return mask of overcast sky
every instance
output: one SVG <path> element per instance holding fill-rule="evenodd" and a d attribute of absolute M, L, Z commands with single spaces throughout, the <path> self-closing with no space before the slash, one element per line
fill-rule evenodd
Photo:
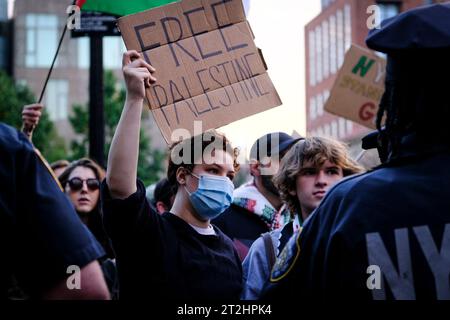
<path fill-rule="evenodd" d="M 284 131 L 290 134 L 294 130 L 305 135 L 305 64 L 304 41 L 304 26 L 320 12 L 320 0 L 301 1 L 297 0 L 251 0 L 248 18 L 255 36 L 255 41 L 258 47 L 262 49 L 268 68 L 269 74 L 281 98 L 283 105 L 265 112 L 236 122 L 220 129 L 227 134 L 233 143 L 249 149 L 255 140 L 266 133 L 276 131 Z"/>
<path fill-rule="evenodd" d="M 251 144 L 259 137 L 269 132 L 284 131 L 290 134 L 294 130 L 305 135 L 305 64 L 304 41 L 304 26 L 320 12 L 320 0 L 309 0 L 305 1 L 293 0 L 245 0 L 249 9 L 248 18 L 255 36 L 255 41 L 258 47 L 262 49 L 268 68 L 269 74 L 283 102 L 281 106 L 265 112 L 236 122 L 219 130 L 227 134 L 233 143 L 243 148 L 250 148 Z M 10 16 L 12 13 L 12 6 L 10 6 Z M 8 0 L 11 4 L 15 0 Z"/>

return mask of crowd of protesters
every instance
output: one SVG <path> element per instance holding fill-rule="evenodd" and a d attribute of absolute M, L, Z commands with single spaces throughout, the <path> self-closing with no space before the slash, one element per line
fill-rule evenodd
<path fill-rule="evenodd" d="M 378 149 L 382 164 L 366 172 L 350 155 L 346 145 L 334 139 L 316 136 L 296 138 L 281 132 L 269 133 L 256 140 L 250 151 L 250 181 L 235 189 L 233 180 L 239 170 L 238 153 L 226 136 L 214 130 L 177 142 L 169 148 L 167 175 L 156 186 L 149 200 L 146 188 L 137 175 L 140 127 L 146 89 L 158 81 L 152 76 L 155 71 L 135 50 L 127 51 L 122 58 L 127 97 L 110 149 L 106 171 L 92 160 L 85 158 L 70 163 L 64 159 L 49 166 L 32 144 L 32 131 L 38 124 L 44 105 L 36 104 L 24 107 L 22 115 L 25 135 L 0 123 L 0 174 L 1 248 L 7 258 L 0 268 L 0 288 L 3 298 L 94 299 L 169 299 L 187 301 L 254 299 L 326 298 L 379 299 L 450 299 L 449 271 L 450 267 L 450 172 L 446 167 L 450 160 L 450 132 L 446 123 L 450 117 L 450 104 L 443 75 L 450 74 L 450 4 L 439 4 L 411 10 L 383 22 L 381 29 L 371 31 L 366 41 L 370 48 L 388 54 L 386 86 L 377 117 L 377 131 L 364 140 Z M 67 271 L 74 266 L 79 269 L 75 273 Z M 30 267 L 32 260 L 41 262 Z"/>

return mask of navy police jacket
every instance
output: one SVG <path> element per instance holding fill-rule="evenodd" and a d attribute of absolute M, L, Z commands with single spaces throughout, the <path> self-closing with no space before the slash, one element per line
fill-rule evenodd
<path fill-rule="evenodd" d="M 446 150 L 418 153 L 405 149 L 405 157 L 367 173 L 351 177 L 339 183 L 329 192 L 320 205 L 305 223 L 302 231 L 290 239 L 272 271 L 270 284 L 265 289 L 265 299 L 280 299 L 294 297 L 334 300 L 339 299 L 450 299 L 450 169 L 450 151 Z"/>
<path fill-rule="evenodd" d="M 81 269 L 89 263 L 104 256 L 104 251 L 100 245 L 82 222 L 75 212 L 72 205 L 60 188 L 49 170 L 26 137 L 15 129 L 0 123 L 0 249 L 1 253 L 0 274 L 0 300 L 8 298 L 13 299 L 29 297 L 39 297 L 58 283 L 62 281 L 73 273 L 69 267 L 75 266 Z"/>

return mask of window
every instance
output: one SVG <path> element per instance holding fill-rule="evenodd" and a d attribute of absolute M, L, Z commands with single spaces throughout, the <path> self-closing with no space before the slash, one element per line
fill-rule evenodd
<path fill-rule="evenodd" d="M 318 94 L 320 95 L 317 95 L 316 99 L 317 109 L 317 113 L 318 115 L 322 115 L 323 113 L 323 108 L 324 102 L 322 94 Z"/>
<path fill-rule="evenodd" d="M 344 37 L 343 18 L 343 14 L 342 10 L 338 10 L 337 13 L 337 63 L 338 70 L 342 66 L 344 59 Z"/>
<path fill-rule="evenodd" d="M 330 65 L 329 62 L 329 32 L 328 21 L 323 21 L 322 26 L 322 30 L 323 50 L 323 75 L 325 79 L 329 76 Z"/>
<path fill-rule="evenodd" d="M 316 39 L 316 79 L 317 83 L 321 82 L 323 78 L 322 57 L 322 35 L 321 26 L 317 26 L 315 31 Z"/>
<path fill-rule="evenodd" d="M 310 120 L 314 120 L 317 116 L 317 111 L 316 100 L 313 96 L 311 99 L 310 97 L 310 107 L 309 111 L 310 115 Z"/>
<path fill-rule="evenodd" d="M 27 86 L 27 80 L 25 79 L 16 79 L 15 83 L 16 83 L 17 86 Z"/>
<path fill-rule="evenodd" d="M 400 11 L 400 4 L 398 3 L 379 3 L 376 5 L 378 5 L 380 9 L 381 21 L 392 17 L 397 15 Z"/>
<path fill-rule="evenodd" d="M 348 135 L 350 135 L 352 133 L 353 129 L 353 122 L 349 120 L 346 120 L 346 130 Z"/>
<path fill-rule="evenodd" d="M 28 14 L 25 19 L 26 29 L 26 48 L 25 63 L 26 67 L 50 67 L 57 48 L 58 40 L 58 19 L 56 15 L 42 14 Z"/>
<path fill-rule="evenodd" d="M 103 51 L 104 69 L 121 69 L 122 57 L 123 54 L 126 50 L 125 45 L 120 37 L 103 37 Z M 78 67 L 86 69 L 90 67 L 90 39 L 87 37 L 83 37 L 78 39 Z"/>
<path fill-rule="evenodd" d="M 329 0 L 323 0 L 321 1 L 322 7 L 322 9 L 324 9 L 332 2 Z"/>
<path fill-rule="evenodd" d="M 335 1 L 333 0 L 321 0 L 322 8 L 322 10 L 327 9 L 325 8 L 329 6 Z"/>
<path fill-rule="evenodd" d="M 0 37 L 0 68 L 3 69 L 7 67 L 8 59 L 7 51 L 8 53 L 8 47 L 6 39 L 4 36 Z"/>
<path fill-rule="evenodd" d="M 126 50 L 125 46 L 121 37 L 117 37 L 111 36 L 113 37 L 104 37 L 103 45 L 103 49 L 104 65 L 105 69 L 121 69 L 122 63 L 122 55 Z"/>
<path fill-rule="evenodd" d="M 309 31 L 309 77 L 310 85 L 314 86 L 316 83 L 316 70 L 315 51 L 316 50 L 315 43 L 315 35 L 314 31 Z"/>
<path fill-rule="evenodd" d="M 320 137 L 324 136 L 323 135 L 323 129 L 324 128 L 320 127 L 316 129 L 318 130 L 317 131 L 316 135 Z"/>
<path fill-rule="evenodd" d="M 330 71 L 332 74 L 336 73 L 337 69 L 337 64 L 336 66 L 337 58 L 337 54 L 336 41 L 337 37 L 336 28 L 336 17 L 337 16 L 333 15 L 329 17 L 329 33 L 330 31 L 329 37 L 330 57 Z"/>
<path fill-rule="evenodd" d="M 326 124 L 324 127 L 324 135 L 328 137 L 332 136 L 331 135 L 331 128 L 330 124 Z"/>
<path fill-rule="evenodd" d="M 351 17 L 351 8 L 349 4 L 346 4 L 344 8 L 344 25 L 345 39 L 345 43 L 344 48 L 345 52 L 351 47 L 352 37 Z"/>
<path fill-rule="evenodd" d="M 337 121 L 333 121 L 331 125 L 332 126 L 331 130 L 331 134 L 333 138 L 338 139 L 338 125 Z"/>
<path fill-rule="evenodd" d="M 88 69 L 90 66 L 90 39 L 87 37 L 80 37 L 82 38 L 78 38 L 78 66 L 79 68 Z"/>
<path fill-rule="evenodd" d="M 340 138 L 344 138 L 346 135 L 346 123 L 345 119 L 341 118 L 339 120 L 339 134 Z"/>
<path fill-rule="evenodd" d="M 50 119 L 54 121 L 59 120 L 64 120 L 68 118 L 68 102 L 69 88 L 68 81 L 64 80 L 50 80 L 47 85 L 45 97 L 45 105 L 50 117 Z"/>
<path fill-rule="evenodd" d="M 323 97 L 322 106 L 321 106 L 319 114 L 322 115 L 323 115 L 324 111 L 324 107 L 330 95 L 330 92 L 327 90 L 325 90 L 323 94 Z"/>
<path fill-rule="evenodd" d="M 316 135 L 320 137 L 324 135 L 323 131 L 324 133 L 324 131 L 322 127 L 319 127 L 317 130 L 317 134 Z"/>

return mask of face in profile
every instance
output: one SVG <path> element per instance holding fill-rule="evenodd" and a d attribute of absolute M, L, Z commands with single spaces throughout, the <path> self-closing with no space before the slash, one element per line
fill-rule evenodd
<path fill-rule="evenodd" d="M 268 191 L 274 195 L 278 197 L 280 196 L 279 192 L 273 181 L 274 176 L 279 170 L 280 164 L 280 160 L 278 156 L 274 156 L 270 158 L 266 157 L 260 163 L 261 182 L 264 188 Z"/>
<path fill-rule="evenodd" d="M 96 177 L 94 171 L 90 168 L 79 166 L 74 169 L 71 173 L 68 179 L 68 182 L 65 187 L 65 192 L 69 197 L 75 208 L 78 213 L 88 213 L 92 211 L 98 203 L 99 197 L 99 190 L 100 182 Z"/>

